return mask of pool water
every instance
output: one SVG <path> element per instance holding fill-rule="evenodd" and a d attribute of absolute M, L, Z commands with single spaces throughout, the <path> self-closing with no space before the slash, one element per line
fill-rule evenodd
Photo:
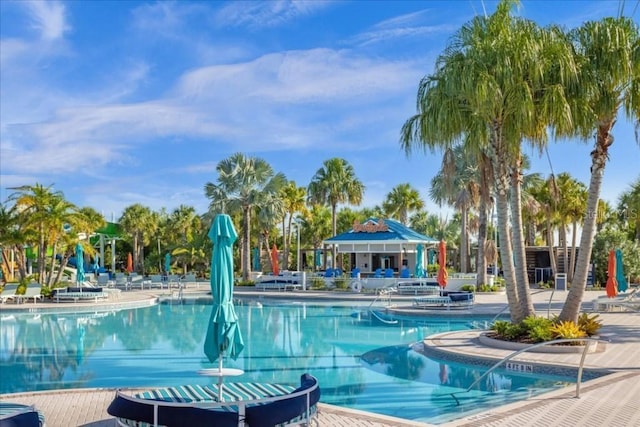
<path fill-rule="evenodd" d="M 301 373 L 308 372 L 318 378 L 322 391 L 322 402 L 413 420 L 438 424 L 564 386 L 572 382 L 573 378 L 495 371 L 482 382 L 479 389 L 464 394 L 459 407 L 449 393 L 463 391 L 488 368 L 432 359 L 413 349 L 412 345 L 427 336 L 442 332 L 470 328 L 469 319 L 429 318 L 406 318 L 388 319 L 380 315 L 371 316 L 366 307 L 240 300 L 236 306 L 246 347 L 236 360 L 225 360 L 224 366 L 244 370 L 245 374 L 228 381 L 254 381 L 298 384 Z M 113 312 L 17 314 L 3 316 L 0 328 L 0 393 L 84 387 L 155 387 L 185 384 L 208 384 L 212 379 L 198 375 L 197 370 L 213 367 L 204 355 L 203 345 L 212 306 L 203 304 L 161 305 Z"/>

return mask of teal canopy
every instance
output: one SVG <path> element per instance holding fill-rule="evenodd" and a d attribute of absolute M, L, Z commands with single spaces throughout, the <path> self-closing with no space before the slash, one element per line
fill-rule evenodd
<path fill-rule="evenodd" d="M 208 234 L 213 244 L 213 250 L 211 264 L 211 278 L 210 282 L 213 299 L 213 304 L 204 345 L 204 351 L 211 364 L 218 360 L 220 369 L 222 369 L 222 360 L 225 355 L 235 360 L 245 346 L 239 329 L 237 315 L 233 303 L 233 245 L 237 238 L 237 234 L 234 228 L 230 217 L 224 214 L 220 214 L 215 217 Z"/>
<path fill-rule="evenodd" d="M 79 242 L 76 246 L 76 270 L 77 268 L 76 281 L 79 283 L 83 283 L 85 279 L 84 262 L 84 258 L 83 247 Z"/>
<path fill-rule="evenodd" d="M 417 245 L 416 254 L 416 261 L 414 275 L 417 278 L 421 278 L 425 276 L 425 273 L 423 263 L 423 247 L 422 243 Z"/>
<path fill-rule="evenodd" d="M 253 247 L 253 261 L 252 270 L 255 271 L 259 271 L 261 270 L 260 261 L 260 257 L 259 248 L 255 247 L 254 249 Z"/>
<path fill-rule="evenodd" d="M 617 285 L 618 292 L 625 292 L 628 288 L 628 284 L 624 272 L 623 259 L 621 250 L 617 249 L 615 252 L 616 262 L 616 279 L 618 286 Z"/>

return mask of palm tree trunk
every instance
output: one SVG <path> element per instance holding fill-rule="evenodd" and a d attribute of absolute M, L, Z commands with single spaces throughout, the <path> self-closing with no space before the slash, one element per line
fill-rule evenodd
<path fill-rule="evenodd" d="M 588 193 L 586 212 L 584 218 L 583 227 L 579 246 L 580 250 L 578 255 L 576 269 L 568 296 L 558 318 L 562 321 L 572 321 L 577 323 L 581 305 L 585 292 L 596 228 L 598 202 L 604 173 L 608 156 L 608 147 L 613 143 L 613 137 L 609 134 L 614 122 L 609 122 L 599 126 L 595 149 L 591 154 L 592 158 L 591 175 Z"/>
<path fill-rule="evenodd" d="M 289 245 L 288 235 L 286 225 L 286 221 L 285 216 L 283 216 L 282 221 L 282 225 L 283 247 L 282 249 L 283 253 L 283 266 L 287 266 L 288 265 Z"/>
<path fill-rule="evenodd" d="M 510 311 L 510 317 L 512 322 L 519 322 L 524 319 L 522 308 L 519 301 L 513 262 L 513 252 L 511 244 L 509 225 L 509 206 L 508 202 L 509 180 L 509 176 L 506 165 L 508 164 L 508 157 L 502 144 L 500 128 L 496 124 L 491 136 L 492 161 L 494 169 L 495 178 L 496 202 L 496 210 L 498 222 L 499 238 L 500 243 L 499 247 L 505 282 L 505 288 Z"/>
<path fill-rule="evenodd" d="M 251 217 L 250 210 L 250 206 L 243 206 L 243 218 L 244 224 L 243 231 L 242 254 L 241 253 L 242 276 L 243 282 L 248 282 L 250 278 L 250 273 L 251 269 L 250 265 L 250 221 Z"/>
<path fill-rule="evenodd" d="M 461 223 L 460 246 L 460 272 L 464 273 L 468 273 L 468 233 L 468 208 L 466 203 L 461 210 Z"/>
<path fill-rule="evenodd" d="M 511 171 L 511 194 L 510 201 L 513 227 L 512 232 L 514 256 L 514 260 L 519 302 L 522 308 L 523 316 L 526 317 L 535 315 L 535 312 L 530 294 L 528 275 L 528 268 L 526 260 L 526 251 L 524 242 L 521 199 L 522 201 L 521 186 L 522 181 L 521 174 L 521 158 L 519 157 Z"/>
<path fill-rule="evenodd" d="M 546 230 L 546 237 L 549 253 L 550 261 L 550 265 L 552 272 L 554 275 L 558 272 L 557 267 L 556 258 L 554 250 L 554 243 L 552 226 L 550 218 L 550 213 L 547 209 Z"/>
<path fill-rule="evenodd" d="M 562 243 L 562 247 L 563 253 L 562 251 L 563 267 L 563 273 L 568 274 L 569 263 L 568 256 L 568 245 L 566 229 L 566 225 L 562 224 L 560 231 L 560 235 Z"/>
<path fill-rule="evenodd" d="M 571 251 L 570 266 L 568 274 L 568 281 L 570 284 L 573 280 L 573 276 L 575 271 L 576 253 L 576 246 L 577 222 L 578 221 L 574 220 L 572 226 L 572 240 Z"/>
<path fill-rule="evenodd" d="M 477 275 L 476 286 L 478 286 L 487 283 L 487 276 L 486 272 L 487 268 L 484 250 L 484 246 L 487 238 L 487 212 L 486 207 L 487 205 L 481 202 L 479 212 L 478 242 L 476 266 Z"/>

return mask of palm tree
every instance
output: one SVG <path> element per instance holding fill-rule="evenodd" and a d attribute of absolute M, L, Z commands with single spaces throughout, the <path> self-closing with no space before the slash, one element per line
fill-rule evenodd
<path fill-rule="evenodd" d="M 311 242 L 313 246 L 314 251 L 321 248 L 322 242 L 331 232 L 332 226 L 330 210 L 324 206 L 316 204 L 311 206 L 311 208 L 304 213 L 303 216 L 302 238 L 307 242 Z M 314 271 L 316 266 L 314 262 Z"/>
<path fill-rule="evenodd" d="M 635 241 L 640 244 L 640 177 L 633 183 L 632 183 L 629 189 L 620 195 L 617 209 L 620 217 L 627 224 L 630 234 Z"/>
<path fill-rule="evenodd" d="M 2 280 L 6 282 L 14 279 L 14 275 L 12 275 L 8 267 L 11 261 L 11 253 L 13 253 L 18 270 L 20 281 L 25 280 L 27 273 L 25 251 L 25 243 L 27 240 L 22 219 L 17 210 L 15 204 L 10 206 L 6 203 L 0 204 L 0 250 L 2 258 L 2 262 L 0 266 L 2 269 Z"/>
<path fill-rule="evenodd" d="M 418 211 L 424 208 L 424 202 L 420 196 L 420 193 L 408 183 L 403 183 L 394 187 L 389 194 L 387 194 L 386 199 L 383 203 L 383 208 L 388 215 L 393 218 L 397 217 L 402 224 L 407 226 L 409 213 L 413 211 Z"/>
<path fill-rule="evenodd" d="M 595 131 L 595 147 L 591 154 L 592 161 L 586 211 L 580 243 L 580 248 L 573 282 L 564 306 L 559 316 L 560 320 L 577 322 L 581 304 L 585 291 L 596 228 L 598 204 L 602 181 L 608 157 L 608 152 L 614 141 L 612 132 L 620 110 L 624 110 L 628 118 L 639 119 L 640 114 L 640 32 L 637 24 L 631 18 L 619 17 L 587 22 L 570 34 L 575 46 L 576 52 L 581 61 L 580 72 L 580 86 L 574 89 L 576 102 L 588 105 L 593 113 L 590 123 L 586 124 L 581 116 L 575 124 L 586 133 Z"/>
<path fill-rule="evenodd" d="M 296 213 L 303 213 L 306 209 L 306 199 L 307 195 L 305 187 L 298 187 L 294 181 L 289 181 L 285 187 L 281 191 L 281 197 L 284 204 L 285 215 L 283 215 L 282 220 L 283 248 L 283 263 L 286 267 L 289 265 L 288 260 L 291 243 L 291 229 L 293 218 Z"/>
<path fill-rule="evenodd" d="M 455 147 L 445 150 L 441 168 L 431 181 L 430 196 L 433 201 L 441 206 L 445 203 L 453 207 L 459 212 L 461 225 L 459 246 L 460 250 L 460 272 L 468 273 L 469 259 L 469 220 L 470 210 L 479 203 L 479 186 L 476 179 L 477 173 L 476 164 L 469 153 L 465 151 L 463 145 L 456 145 Z"/>
<path fill-rule="evenodd" d="M 572 282 L 575 265 L 576 253 L 577 225 L 585 214 L 587 193 L 585 185 L 574 179 L 569 173 L 559 173 L 557 180 L 557 184 L 560 197 L 559 210 L 561 222 L 560 234 L 563 245 L 563 263 L 568 282 Z M 571 223 L 572 227 L 572 244 L 571 257 L 569 262 L 568 242 L 566 230 Z"/>
<path fill-rule="evenodd" d="M 354 169 L 345 159 L 339 158 L 332 158 L 324 162 L 322 167 L 316 171 L 308 187 L 308 195 L 310 204 L 316 204 L 327 205 L 331 207 L 332 219 L 332 232 L 335 237 L 336 234 L 337 205 L 341 203 L 348 203 L 354 205 L 359 205 L 362 201 L 364 190 L 364 186 L 360 180 L 356 177 Z M 336 268 L 336 246 L 332 245 L 332 253 L 333 267 Z"/>
<path fill-rule="evenodd" d="M 182 264 L 183 274 L 188 274 L 187 268 L 200 258 L 200 253 L 193 244 L 197 239 L 198 235 L 203 234 L 203 229 L 200 218 L 192 206 L 181 205 L 172 211 L 166 220 L 165 228 L 168 242 L 171 242 L 169 246 L 171 255 L 176 257 L 175 261 Z M 159 258 L 162 258 L 159 248 Z"/>
<path fill-rule="evenodd" d="M 229 213 L 242 212 L 243 219 L 241 245 L 242 250 L 241 261 L 243 281 L 248 281 L 250 277 L 251 265 L 250 258 L 251 254 L 250 247 L 251 210 L 261 206 L 272 195 L 277 194 L 287 181 L 282 173 L 275 174 L 271 166 L 263 159 L 245 156 L 241 153 L 237 153 L 219 162 L 215 169 L 218 173 L 217 183 L 207 182 L 204 188 L 206 197 L 210 199 L 209 212 L 212 218 L 216 213 L 223 212 Z"/>
<path fill-rule="evenodd" d="M 259 228 L 266 253 L 271 249 L 271 245 L 270 236 L 276 232 L 278 223 L 285 213 L 285 208 L 283 199 L 278 194 L 268 195 L 257 208 L 257 216 Z M 288 264 L 283 260 L 282 269 L 288 269 Z M 272 264 L 272 271 L 274 271 L 274 267 L 272 258 L 268 257 Z M 283 235 L 283 243 L 286 239 L 286 235 Z"/>
<path fill-rule="evenodd" d="M 136 271 L 144 272 L 144 246 L 150 242 L 151 237 L 156 235 L 159 221 L 159 215 L 147 207 L 140 204 L 134 204 L 125 208 L 121 216 L 118 221 L 123 231 L 130 236 L 132 242 L 133 252 L 133 266 Z"/>
<path fill-rule="evenodd" d="M 564 87 L 577 81 L 571 48 L 558 28 L 541 29 L 532 22 L 511 16 L 510 11 L 515 1 L 502 0 L 498 5 L 495 13 L 488 17 L 476 17 L 458 31 L 445 51 L 438 59 L 435 73 L 423 79 L 418 90 L 418 113 L 407 121 L 402 129 L 401 144 L 408 154 L 414 144 L 425 149 L 447 148 L 457 141 L 463 140 L 468 151 L 487 150 L 491 157 L 493 165 L 501 255 L 512 322 L 516 322 L 534 313 L 529 291 L 522 229 L 521 202 L 522 158 L 520 151 L 522 139 L 542 147 L 547 141 L 547 125 L 561 136 L 573 129 Z M 513 228 L 509 229 L 509 209 Z"/>

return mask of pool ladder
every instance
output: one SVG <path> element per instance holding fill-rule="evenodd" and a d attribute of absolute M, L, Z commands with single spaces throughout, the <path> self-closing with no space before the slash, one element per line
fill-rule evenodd
<path fill-rule="evenodd" d="M 596 343 L 601 341 L 606 342 L 606 340 L 591 338 L 573 338 L 569 339 L 559 339 L 551 341 L 534 344 L 510 354 L 495 364 L 487 371 L 472 383 L 466 390 L 452 393 L 450 393 L 458 406 L 460 405 L 459 399 L 456 396 L 456 394 L 466 393 L 470 391 L 487 376 L 496 369 L 516 356 L 535 348 L 551 344 L 561 343 L 590 341 L 584 347 L 578 369 L 576 381 L 576 398 L 580 398 L 580 389 L 582 377 L 584 362 L 589 349 L 593 343 Z"/>

